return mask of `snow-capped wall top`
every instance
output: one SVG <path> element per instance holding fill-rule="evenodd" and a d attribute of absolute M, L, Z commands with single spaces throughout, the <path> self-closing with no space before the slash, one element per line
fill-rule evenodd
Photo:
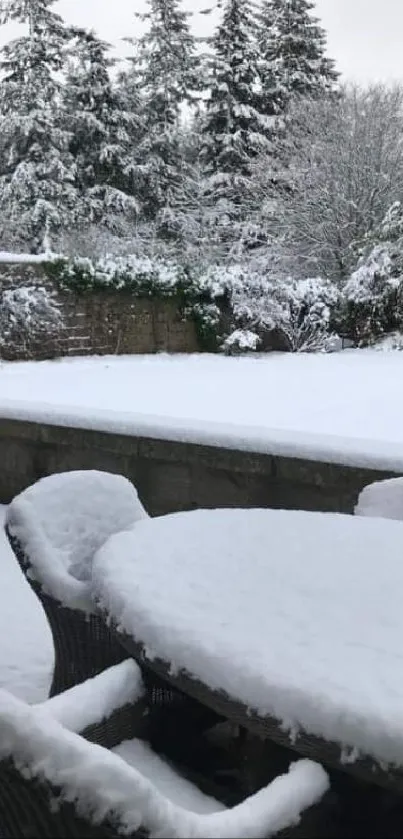
<path fill-rule="evenodd" d="M 40 254 L 16 253 L 4 251 L 0 251 L 0 264 L 35 264 L 54 261 L 58 257 L 54 254 L 48 252 Z"/>

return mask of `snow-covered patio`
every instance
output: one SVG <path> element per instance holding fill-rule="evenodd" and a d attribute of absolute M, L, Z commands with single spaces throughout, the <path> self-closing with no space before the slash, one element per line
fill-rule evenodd
<path fill-rule="evenodd" d="M 206 355 L 172 356 L 165 355 L 79 358 L 45 362 L 0 363 L 0 416 L 27 419 L 183 441 L 201 442 L 246 450 L 312 458 L 325 461 L 400 471 L 403 467 L 403 387 L 403 353 L 392 351 L 355 350 L 326 355 L 279 354 L 237 358 Z"/>

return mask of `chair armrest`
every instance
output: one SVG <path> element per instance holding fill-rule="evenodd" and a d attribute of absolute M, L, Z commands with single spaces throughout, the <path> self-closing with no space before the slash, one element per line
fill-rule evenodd
<path fill-rule="evenodd" d="M 59 804 L 74 804 L 75 815 L 88 821 L 90 829 L 85 831 L 86 836 L 106 835 L 100 828 L 111 825 L 112 832 L 106 834 L 117 838 L 120 832 L 132 837 L 149 836 L 206 839 L 261 839 L 297 823 L 303 811 L 320 800 L 329 787 L 329 780 L 323 768 L 309 760 L 301 760 L 291 766 L 287 774 L 278 777 L 257 793 L 231 809 L 201 814 L 175 803 L 162 792 L 152 780 L 124 761 L 120 756 L 87 742 L 80 736 L 66 729 L 42 707 L 48 703 L 33 708 L 5 691 L 0 689 L 0 816 L 17 801 L 16 812 L 23 820 L 17 827 L 23 827 L 28 813 L 22 791 L 30 795 L 31 811 L 40 816 L 42 807 L 55 818 L 59 812 L 54 805 L 54 791 L 57 795 Z M 11 800 L 7 785 L 11 760 L 23 783 Z M 56 830 L 50 832 L 51 824 L 37 832 L 14 832 L 7 835 L 66 835 L 56 818 Z M 82 832 L 73 824 L 72 836 L 82 836 Z M 38 784 L 45 795 L 38 794 Z"/>
<path fill-rule="evenodd" d="M 50 715 L 69 730 L 77 733 L 84 732 L 89 727 L 95 726 L 128 706 L 138 706 L 145 707 L 145 700 L 146 694 L 140 667 L 133 659 L 127 659 L 122 662 L 109 668 L 98 675 L 72 688 L 37 705 L 37 708 Z"/>

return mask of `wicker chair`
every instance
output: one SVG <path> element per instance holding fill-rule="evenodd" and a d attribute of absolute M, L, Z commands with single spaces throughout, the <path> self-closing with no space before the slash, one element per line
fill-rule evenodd
<path fill-rule="evenodd" d="M 234 808 L 229 808 L 202 793 L 172 767 L 151 753 L 144 740 L 147 730 L 146 707 L 139 668 L 132 660 L 128 660 L 33 708 L 0 689 L 0 836 L 4 839 L 46 839 L 52 837 L 117 837 L 122 834 L 133 837 L 160 836 L 259 837 L 272 834 L 298 819 L 300 813 L 320 799 L 327 787 L 327 778 L 322 769 L 316 765 L 293 767 L 294 778 L 285 775 L 250 799 Z M 298 771 L 305 791 L 300 794 Z M 154 762 L 150 772 L 149 754 Z M 277 809 L 273 831 L 273 811 Z"/>
<path fill-rule="evenodd" d="M 355 515 L 371 517 L 379 517 L 403 521 L 403 477 L 393 478 L 374 482 L 366 486 L 359 495 L 357 503 L 354 510 Z"/>
<path fill-rule="evenodd" d="M 7 510 L 5 528 L 11 547 L 28 582 L 42 604 L 50 625 L 54 644 L 55 657 L 50 696 L 54 696 L 98 674 L 127 657 L 127 652 L 110 632 L 105 622 L 94 610 L 90 592 L 91 560 L 96 550 L 113 533 L 132 526 L 138 520 L 147 516 L 133 485 L 123 476 L 90 470 L 57 474 L 42 479 L 14 498 Z M 150 740 L 159 740 L 163 729 L 183 728 L 205 730 L 221 719 L 217 714 L 184 694 L 144 667 L 143 678 L 148 690 L 150 710 Z M 167 753 L 173 744 L 169 741 L 167 745 Z"/>
<path fill-rule="evenodd" d="M 64 473 L 43 478 L 14 498 L 7 510 L 5 530 L 13 551 L 26 578 L 41 602 L 49 622 L 54 642 L 55 658 L 53 677 L 50 694 L 52 696 L 80 683 L 125 658 L 127 654 L 113 638 L 103 621 L 94 612 L 89 593 L 92 555 L 112 533 L 131 527 L 137 520 L 147 516 L 133 485 L 123 476 L 89 470 Z"/>

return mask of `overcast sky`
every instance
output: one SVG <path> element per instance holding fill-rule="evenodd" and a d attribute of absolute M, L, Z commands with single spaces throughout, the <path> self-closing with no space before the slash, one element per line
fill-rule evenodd
<path fill-rule="evenodd" d="M 316 0 L 317 14 L 328 34 L 328 54 L 334 58 L 343 76 L 361 82 L 399 79 L 403 81 L 403 0 Z M 134 18 L 133 11 L 144 11 L 144 0 L 60 0 L 55 7 L 67 21 L 93 28 L 104 38 L 115 44 L 120 55 L 127 54 L 127 45 L 121 43 L 121 38 L 128 35 L 135 35 L 139 24 Z M 199 35 L 209 34 L 214 22 L 214 17 L 195 14 L 193 29 Z M 184 6 L 190 11 L 200 10 L 215 4 L 216 0 L 184 0 Z M 16 33 L 16 26 L 0 28 L 0 44 Z"/>

